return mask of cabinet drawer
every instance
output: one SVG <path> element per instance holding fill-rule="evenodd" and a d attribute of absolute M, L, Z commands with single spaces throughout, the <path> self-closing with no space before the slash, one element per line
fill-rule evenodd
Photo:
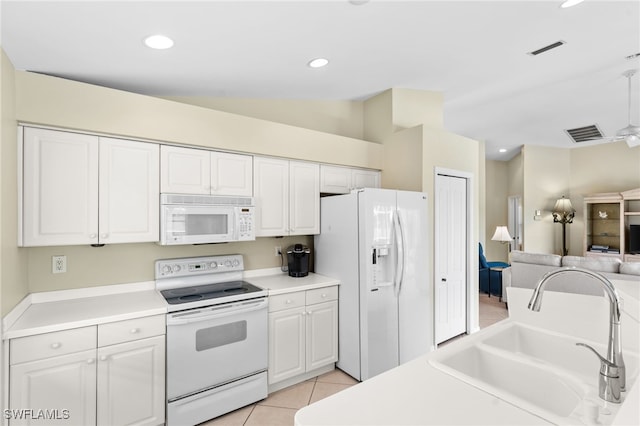
<path fill-rule="evenodd" d="M 164 335 L 166 331 L 166 319 L 164 315 L 151 316 L 116 322 L 112 323 L 102 324 L 98 326 L 98 346 L 101 347 L 145 338 L 160 335 Z"/>
<path fill-rule="evenodd" d="M 309 305 L 338 299 L 338 286 L 330 286 L 306 291 L 306 304 Z"/>
<path fill-rule="evenodd" d="M 96 326 L 85 327 L 13 339 L 10 340 L 10 365 L 26 362 L 78 352 L 96 348 Z"/>
<path fill-rule="evenodd" d="M 300 307 L 305 306 L 305 293 L 301 291 L 300 292 L 296 292 L 272 296 L 269 296 L 269 312 L 273 312 L 285 309 Z"/>

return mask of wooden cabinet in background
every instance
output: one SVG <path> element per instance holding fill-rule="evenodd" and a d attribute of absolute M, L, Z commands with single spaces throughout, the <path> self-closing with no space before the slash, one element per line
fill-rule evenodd
<path fill-rule="evenodd" d="M 630 225 L 640 225 L 640 188 L 619 193 L 605 193 L 589 195 L 584 197 L 584 213 L 585 223 L 584 246 L 584 255 L 590 257 L 604 257 L 615 258 L 625 261 L 640 261 L 640 255 L 629 253 L 629 233 Z"/>

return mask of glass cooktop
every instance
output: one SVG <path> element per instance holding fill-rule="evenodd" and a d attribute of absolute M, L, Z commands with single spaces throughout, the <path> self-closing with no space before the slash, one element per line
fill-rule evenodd
<path fill-rule="evenodd" d="M 217 299 L 242 294 L 246 294 L 263 291 L 263 289 L 244 281 L 231 281 L 226 282 L 193 286 L 163 290 L 161 293 L 168 303 L 173 305 L 211 299 Z M 216 301 L 219 303 L 222 301 Z"/>

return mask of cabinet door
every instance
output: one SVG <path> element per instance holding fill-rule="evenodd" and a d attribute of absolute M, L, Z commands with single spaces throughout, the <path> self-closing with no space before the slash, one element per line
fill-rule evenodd
<path fill-rule="evenodd" d="M 156 425 L 163 424 L 164 420 L 165 392 L 165 340 L 163 335 L 116 345 L 99 348 L 98 352 L 97 417 L 97 425 Z"/>
<path fill-rule="evenodd" d="M 254 157 L 254 192 L 256 212 L 256 236 L 280 236 L 289 234 L 289 161 L 262 157 Z"/>
<path fill-rule="evenodd" d="M 305 372 L 305 324 L 304 319 L 305 307 L 303 307 L 275 312 L 269 314 L 269 361 L 268 372 L 269 384 L 275 383 L 288 378 L 301 374 Z"/>
<path fill-rule="evenodd" d="M 13 413 L 17 413 L 22 409 L 45 410 L 42 418 L 33 419 L 29 418 L 18 419 L 16 414 L 9 422 L 10 426 L 25 425 L 88 425 L 95 424 L 96 418 L 96 349 L 92 350 L 10 366 L 10 388 L 9 392 L 10 408 Z"/>
<path fill-rule="evenodd" d="M 161 193 L 168 193 L 197 194 L 210 194 L 211 178 L 210 168 L 211 164 L 210 151 L 189 148 L 177 147 L 163 145 L 161 148 Z"/>
<path fill-rule="evenodd" d="M 306 370 L 312 370 L 337 361 L 338 359 L 338 301 L 328 302 L 307 306 L 306 325 Z"/>
<path fill-rule="evenodd" d="M 322 164 L 320 167 L 320 193 L 345 194 L 351 190 L 351 176 L 352 170 L 349 168 L 326 165 Z"/>
<path fill-rule="evenodd" d="M 211 152 L 211 194 L 218 195 L 253 196 L 253 156 L 245 155 L 219 152 Z"/>
<path fill-rule="evenodd" d="M 380 177 L 380 172 L 378 171 L 367 170 L 357 169 L 352 169 L 352 188 L 378 188 L 381 186 Z"/>
<path fill-rule="evenodd" d="M 306 235 L 319 234 L 320 214 L 319 164 L 290 161 L 290 196 L 289 207 L 290 211 L 289 215 L 290 219 L 289 235 Z"/>
<path fill-rule="evenodd" d="M 89 244 L 98 243 L 98 138 L 93 136 L 34 128 L 25 128 L 23 138 L 23 183 L 22 240 L 21 245 L 30 246 Z"/>
<path fill-rule="evenodd" d="M 107 138 L 100 138 L 99 219 L 99 243 L 122 243 L 159 241 L 159 144 Z"/>

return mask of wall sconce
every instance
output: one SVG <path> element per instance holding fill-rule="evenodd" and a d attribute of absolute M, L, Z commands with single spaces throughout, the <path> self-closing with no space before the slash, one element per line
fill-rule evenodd
<path fill-rule="evenodd" d="M 563 194 L 562 198 L 557 200 L 553 210 L 553 214 L 554 222 L 562 224 L 562 234 L 563 238 L 562 243 L 562 252 L 563 256 L 567 255 L 568 251 L 566 247 L 566 224 L 572 223 L 573 219 L 575 215 L 575 209 L 573 209 L 572 205 L 569 199 L 565 198 Z"/>

